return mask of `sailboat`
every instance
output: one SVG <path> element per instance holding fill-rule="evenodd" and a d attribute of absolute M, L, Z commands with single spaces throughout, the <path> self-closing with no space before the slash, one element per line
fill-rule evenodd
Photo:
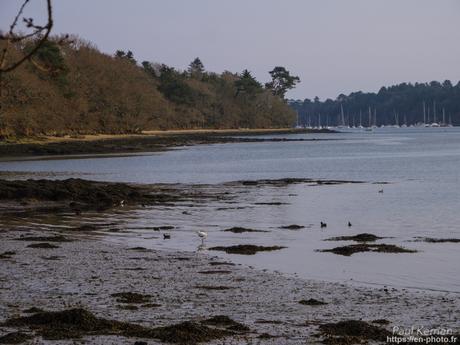
<path fill-rule="evenodd" d="M 395 125 L 392 127 L 396 128 L 400 128 L 399 123 L 399 114 L 394 110 Z"/>
<path fill-rule="evenodd" d="M 371 108 L 370 106 L 368 110 L 369 112 L 368 127 L 366 127 L 365 131 L 371 131 L 373 130 L 372 121 L 372 113 Z"/>
<path fill-rule="evenodd" d="M 345 124 L 345 120 L 344 115 L 343 105 L 341 103 L 341 109 L 340 124 L 338 127 L 339 128 L 346 128 Z"/>
<path fill-rule="evenodd" d="M 439 123 L 436 122 L 436 101 L 433 101 L 433 124 L 432 122 L 430 126 L 433 127 L 440 127 Z"/>
<path fill-rule="evenodd" d="M 408 127 L 407 124 L 407 119 L 405 114 L 404 117 L 404 122 L 401 126 L 401 128 L 407 128 Z"/>
<path fill-rule="evenodd" d="M 359 124 L 358 128 L 363 129 L 364 127 L 362 125 L 362 110 L 360 110 L 359 120 Z"/>

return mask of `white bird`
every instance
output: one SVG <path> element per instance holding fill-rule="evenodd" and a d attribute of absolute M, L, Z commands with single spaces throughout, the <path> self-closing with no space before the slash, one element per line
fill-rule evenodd
<path fill-rule="evenodd" d="M 207 232 L 201 231 L 197 231 L 198 236 L 202 239 L 203 242 L 207 237 L 208 236 Z"/>

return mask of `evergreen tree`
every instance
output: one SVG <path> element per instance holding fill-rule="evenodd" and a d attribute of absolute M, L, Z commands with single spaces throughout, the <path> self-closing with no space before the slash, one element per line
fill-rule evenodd
<path fill-rule="evenodd" d="M 236 96 L 237 96 L 241 93 L 245 93 L 251 96 L 252 96 L 258 93 L 262 92 L 262 85 L 252 76 L 251 72 L 246 69 L 241 73 L 241 74 L 239 79 L 235 81 L 236 92 Z"/>
<path fill-rule="evenodd" d="M 204 74 L 205 70 L 204 66 L 201 60 L 197 57 L 190 63 L 188 70 L 189 74 L 193 77 L 200 77 Z"/>
<path fill-rule="evenodd" d="M 280 97 L 284 99 L 286 92 L 291 89 L 295 87 L 296 84 L 300 82 L 300 78 L 297 76 L 291 76 L 289 71 L 287 71 L 284 67 L 278 66 L 268 73 L 271 75 L 272 81 L 265 85 L 267 89 L 271 90 L 274 95 Z"/>

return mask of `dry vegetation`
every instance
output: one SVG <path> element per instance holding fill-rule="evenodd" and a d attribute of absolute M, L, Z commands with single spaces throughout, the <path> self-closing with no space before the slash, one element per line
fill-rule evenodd
<path fill-rule="evenodd" d="M 294 119 L 293 111 L 286 105 L 285 101 L 260 85 L 244 88 L 246 84 L 239 82 L 243 75 L 226 72 L 219 74 L 203 71 L 198 73 L 182 72 L 166 66 L 147 63 L 137 64 L 132 56 L 118 54 L 111 56 L 100 52 L 94 45 L 77 37 L 55 37 L 45 42 L 31 59 L 2 77 L 0 88 L 0 136 L 4 138 L 47 135 L 59 135 L 138 133 L 145 130 L 212 128 L 262 128 L 291 126 Z M 9 50 L 8 58 L 14 60 L 25 54 L 35 42 L 24 40 Z"/>

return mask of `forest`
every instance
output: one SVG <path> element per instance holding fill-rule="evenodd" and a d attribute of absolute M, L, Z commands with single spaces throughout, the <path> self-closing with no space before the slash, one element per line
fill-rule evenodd
<path fill-rule="evenodd" d="M 403 83 L 388 87 L 383 87 L 376 93 L 354 92 L 348 95 L 341 94 L 335 100 L 329 99 L 322 101 L 316 96 L 313 100 L 307 99 L 303 100 L 289 100 L 290 106 L 298 112 L 298 125 L 303 126 L 363 126 L 412 125 L 437 123 L 441 125 L 460 125 L 460 82 L 454 86 L 451 81 L 447 80 L 441 83 L 436 81 L 428 83 Z"/>
<path fill-rule="evenodd" d="M 275 67 L 270 73 L 271 81 L 264 85 L 258 82 L 247 69 L 239 73 L 225 71 L 219 74 L 207 71 L 199 58 L 194 59 L 187 70 L 183 71 L 166 65 L 147 61 L 138 62 L 131 51 L 118 50 L 112 55 L 103 53 L 92 43 L 75 36 L 54 36 L 45 41 L 29 60 L 13 71 L 0 75 L 0 138 L 52 135 L 56 136 L 107 133 L 113 134 L 138 133 L 149 130 L 186 129 L 207 128 L 211 129 L 262 128 L 272 128 L 291 127 L 296 121 L 295 111 L 287 105 L 284 94 L 300 80 L 283 67 Z M 8 58 L 14 61 L 26 54 L 35 43 L 31 40 L 22 40 L 9 49 Z"/>

